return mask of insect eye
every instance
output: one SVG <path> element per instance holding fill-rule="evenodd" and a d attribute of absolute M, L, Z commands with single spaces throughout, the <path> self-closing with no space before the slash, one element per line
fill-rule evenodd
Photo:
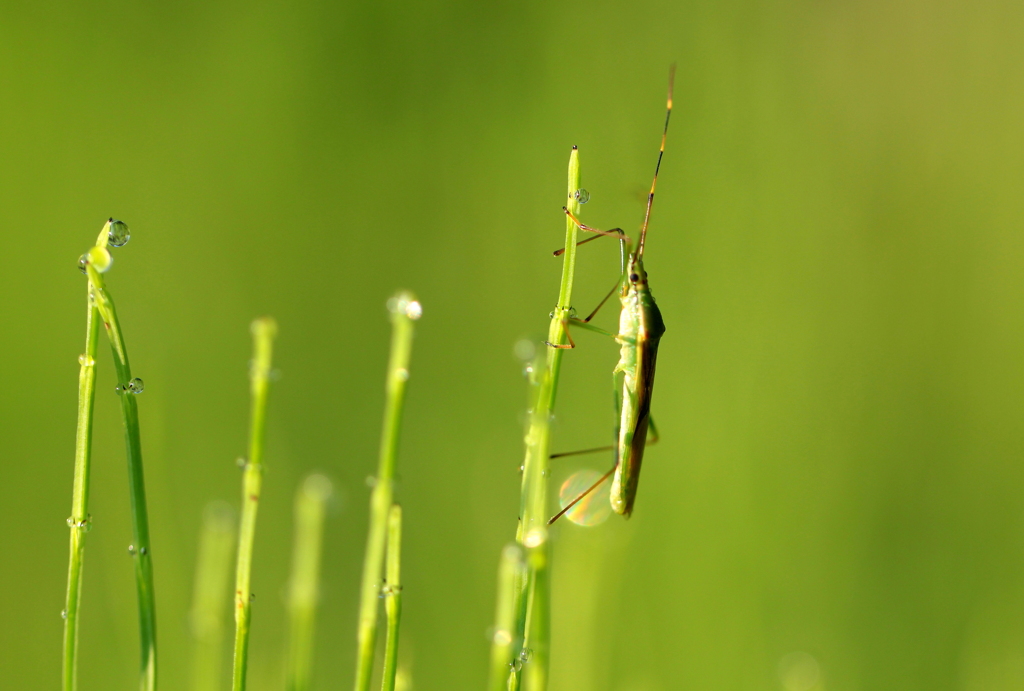
<path fill-rule="evenodd" d="M 631 273 L 629 277 L 630 282 L 635 282 L 639 281 L 640 276 L 636 273 Z"/>

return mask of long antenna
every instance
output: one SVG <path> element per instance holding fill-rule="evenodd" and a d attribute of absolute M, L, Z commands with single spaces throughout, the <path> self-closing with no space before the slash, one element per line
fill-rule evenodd
<path fill-rule="evenodd" d="M 648 198 L 646 210 L 643 225 L 641 231 L 636 254 L 637 259 L 642 259 L 648 225 L 654 198 L 656 185 L 661 162 L 664 152 L 669 122 L 671 114 L 673 101 L 673 91 L 676 66 L 673 64 L 670 69 L 667 103 L 667 109 L 664 128 L 654 177 Z"/>

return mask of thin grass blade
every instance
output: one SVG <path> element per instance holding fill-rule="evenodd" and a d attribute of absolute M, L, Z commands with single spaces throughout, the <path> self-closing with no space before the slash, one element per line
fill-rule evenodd
<path fill-rule="evenodd" d="M 403 291 L 387 301 L 393 327 L 390 354 L 386 378 L 386 401 L 380 449 L 379 468 L 370 502 L 369 523 L 362 579 L 358 626 L 356 671 L 354 687 L 355 691 L 368 691 L 371 682 L 377 631 L 378 605 L 384 560 L 388 514 L 392 506 L 394 474 L 406 386 L 409 378 L 409 366 L 415 322 L 422 315 L 422 307 L 412 294 Z"/>
<path fill-rule="evenodd" d="M 402 589 L 400 573 L 402 511 L 399 505 L 393 504 L 389 513 L 385 573 L 385 589 L 386 638 L 382 682 L 382 691 L 395 691 L 398 652 L 399 632 L 402 604 Z"/>
<path fill-rule="evenodd" d="M 290 626 L 286 679 L 286 691 L 307 691 L 310 685 L 316 610 L 319 594 L 320 565 L 325 507 L 332 493 L 331 481 L 323 475 L 314 474 L 307 477 L 301 485 L 296 496 L 294 542 L 292 569 L 287 600 Z"/>
<path fill-rule="evenodd" d="M 243 475 L 242 511 L 239 535 L 236 568 L 235 601 L 235 619 L 236 623 L 232 687 L 234 691 L 244 691 L 246 682 L 252 594 L 251 587 L 251 570 L 258 505 L 261 496 L 267 397 L 272 363 L 273 342 L 277 331 L 276 323 L 269 316 L 255 320 L 252 324 L 254 351 L 250 374 L 251 386 L 251 406 L 249 450 Z"/>
<path fill-rule="evenodd" d="M 203 524 L 201 529 L 192 604 L 189 616 L 189 624 L 194 646 L 193 651 L 192 691 L 216 691 L 221 688 L 226 617 L 229 607 L 230 597 L 229 593 L 231 568 L 235 542 L 236 516 L 234 509 L 225 502 L 217 501 L 209 503 L 203 512 Z"/>

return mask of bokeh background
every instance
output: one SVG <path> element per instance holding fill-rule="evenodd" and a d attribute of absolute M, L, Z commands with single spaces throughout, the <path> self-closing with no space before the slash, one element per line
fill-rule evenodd
<path fill-rule="evenodd" d="M 351 684 L 358 580 L 383 399 L 388 295 L 403 286 L 423 300 L 399 468 L 406 521 L 402 662 L 416 689 L 473 689 L 484 685 L 498 554 L 515 532 L 526 389 L 513 344 L 542 336 L 556 293 L 569 146 L 579 144 L 591 224 L 637 228 L 657 149 L 668 65 L 678 63 L 675 112 L 648 244 L 647 268 L 668 328 L 662 347 L 654 407 L 665 438 L 647 454 L 635 516 L 590 529 L 562 524 L 554 542 L 553 690 L 995 690 L 1024 688 L 1024 321 L 1024 127 L 1024 5 L 1009 1 L 551 2 L 261 2 L 11 2 L 0 5 L 0 190 L 5 238 L 0 363 L 0 508 L 0 688 L 46 689 L 58 686 L 75 422 L 77 359 L 84 341 L 85 281 L 74 265 L 109 215 L 128 221 L 133 234 L 110 274 L 136 373 L 147 382 L 140 403 L 154 548 L 162 689 L 188 689 L 191 648 L 187 618 L 203 507 L 216 498 L 238 505 L 247 422 L 248 323 L 270 313 L 280 325 L 269 425 L 268 473 L 257 534 L 250 689 L 282 689 L 284 610 L 294 491 L 308 471 L 323 471 L 339 489 L 327 523 L 314 688 L 333 689 Z M 82 619 L 81 689 L 134 689 L 138 654 L 125 463 L 112 369 L 103 344 L 98 381 L 95 457 Z M 609 436 L 614 344 L 586 333 L 566 360 L 554 445 L 565 450 L 601 443 Z M 588 309 L 614 280 L 616 249 L 597 243 L 580 252 L 576 306 Z M 578 467 L 603 468 L 611 459 L 598 456 L 556 466 L 552 489 Z"/>

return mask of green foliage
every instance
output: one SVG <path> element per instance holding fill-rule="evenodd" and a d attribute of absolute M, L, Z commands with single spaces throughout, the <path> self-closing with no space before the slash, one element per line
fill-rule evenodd
<path fill-rule="evenodd" d="M 797 650 L 814 656 L 828 689 L 963 691 L 1024 686 L 1018 655 L 1024 633 L 1021 576 L 1024 384 L 1019 313 L 1024 293 L 1018 70 L 1024 51 L 1016 3 L 838 3 L 440 4 L 268 3 L 249 11 L 216 0 L 173 8 L 154 4 L 6 3 L 0 13 L 6 136 L 0 163 L 7 214 L 0 389 L 4 468 L 0 496 L 9 524 L 0 579 L 0 689 L 58 688 L 75 418 L 77 358 L 83 351 L 82 275 L 73 264 L 92 242 L 93 220 L 116 211 L 132 223 L 132 239 L 106 274 L 145 393 L 139 399 L 160 624 L 160 686 L 188 688 L 192 639 L 182 619 L 191 601 L 203 509 L 212 498 L 237 504 L 248 343 L 240 336 L 255 313 L 279 315 L 282 333 L 267 431 L 267 472 L 253 570 L 258 595 L 249 660 L 249 691 L 280 690 L 289 613 L 278 599 L 289 578 L 294 489 L 313 469 L 329 474 L 339 493 L 337 513 L 327 515 L 313 681 L 351 680 L 368 476 L 375 472 L 388 333 L 380 308 L 397 284 L 414 286 L 431 311 L 419 329 L 398 475 L 405 522 L 401 661 L 419 691 L 476 688 L 487 675 L 497 560 L 518 515 L 524 399 L 513 342 L 540 339 L 559 286 L 552 250 L 562 245 L 564 152 L 577 143 L 587 159 L 587 223 L 637 230 L 662 113 L 664 70 L 678 61 L 677 105 L 646 261 L 669 330 L 661 346 L 654 408 L 663 438 L 647 452 L 635 514 L 591 529 L 559 523 L 552 530 L 550 690 L 778 689 L 793 676 L 779 668 Z M 102 351 L 96 359 L 96 391 L 77 665 L 82 690 L 137 687 L 138 626 L 117 377 Z M 585 333 L 562 367 L 551 446 L 557 452 L 608 444 L 614 427 L 608 384 L 615 348 Z M 572 299 L 584 313 L 605 293 L 618 266 L 613 242 L 581 247 Z M 553 461 L 550 494 L 577 469 L 611 467 L 611 457 Z"/>

